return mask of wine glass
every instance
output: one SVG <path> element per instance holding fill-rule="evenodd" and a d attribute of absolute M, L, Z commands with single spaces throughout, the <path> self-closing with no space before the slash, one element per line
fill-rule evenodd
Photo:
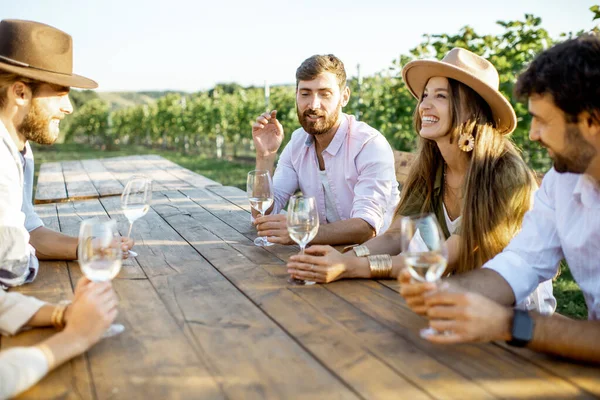
<path fill-rule="evenodd" d="M 82 221 L 79 232 L 78 257 L 78 261 L 82 272 L 91 282 L 103 282 L 112 280 L 120 271 L 122 263 L 122 258 L 121 241 L 118 232 L 115 220 L 101 221 L 95 218 Z M 126 328 L 120 324 L 112 324 L 109 328 L 103 335 L 103 337 L 110 337 L 123 332 Z"/>
<path fill-rule="evenodd" d="M 305 247 L 309 242 L 313 240 L 317 233 L 319 228 L 319 218 L 316 205 L 316 201 L 314 197 L 292 196 L 290 199 L 287 212 L 287 227 L 290 238 L 296 242 L 300 247 L 300 254 L 304 254 Z M 316 282 L 301 280 L 291 277 L 288 280 L 289 283 L 299 285 L 310 285 Z"/>
<path fill-rule="evenodd" d="M 144 175 L 134 175 L 129 179 L 121 196 L 121 206 L 123 213 L 129 221 L 130 225 L 127 237 L 131 237 L 132 228 L 134 221 L 144 216 L 149 211 L 152 195 L 152 180 Z M 129 249 L 129 254 L 132 256 L 137 256 L 137 254 Z"/>
<path fill-rule="evenodd" d="M 401 220 L 401 227 L 402 241 L 401 246 L 405 264 L 412 278 L 421 282 L 438 282 L 446 269 L 447 263 L 447 249 L 444 235 L 434 214 L 422 214 L 422 215 L 403 217 Z M 422 337 L 439 333 L 435 330 L 429 327 L 419 331 Z"/>
<path fill-rule="evenodd" d="M 247 193 L 251 207 L 259 213 L 259 216 L 263 216 L 266 211 L 270 208 L 274 201 L 274 197 L 272 187 L 272 181 L 270 172 L 266 170 L 253 170 L 248 173 L 247 180 Z M 257 237 L 254 241 L 255 246 L 270 246 L 274 244 L 267 241 L 267 237 Z"/>

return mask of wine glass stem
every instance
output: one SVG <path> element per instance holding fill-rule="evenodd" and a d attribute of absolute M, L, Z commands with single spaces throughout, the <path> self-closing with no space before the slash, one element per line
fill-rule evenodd
<path fill-rule="evenodd" d="M 305 253 L 305 244 L 304 246 L 300 246 L 300 255 L 304 255 Z"/>
<path fill-rule="evenodd" d="M 134 222 L 130 222 L 130 225 L 127 236 L 129 239 L 131 236 L 132 229 L 133 223 Z"/>

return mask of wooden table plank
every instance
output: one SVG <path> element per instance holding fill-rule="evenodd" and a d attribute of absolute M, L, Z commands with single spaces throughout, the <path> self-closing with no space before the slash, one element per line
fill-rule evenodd
<path fill-rule="evenodd" d="M 160 298 L 135 259 L 126 261 L 123 270 L 112 283 L 120 299 L 118 322 L 127 327 L 124 333 L 112 338 L 104 339 L 88 352 L 91 371 L 94 377 L 95 392 L 98 398 L 107 398 L 115 396 L 119 398 L 195 398 L 200 391 L 207 398 L 223 398 L 219 385 L 202 359 L 193 349 L 180 327 Z M 71 202 L 58 205 L 59 218 L 63 232 L 71 235 L 76 234 L 81 220 L 92 216 L 104 220 L 109 218 L 105 209 L 98 199 L 85 201 Z M 68 262 L 71 275 L 75 281 L 82 275 L 77 262 Z M 112 201 L 118 204 L 119 198 L 111 197 Z M 124 358 L 136 362 L 123 362 Z"/>
<path fill-rule="evenodd" d="M 22 399 L 53 399 L 57 398 L 72 399 L 91 399 L 93 390 L 91 375 L 84 355 L 75 358 L 58 368 L 34 387 L 18 396 Z M 73 289 L 65 262 L 59 261 L 41 261 L 40 270 L 35 282 L 10 290 L 33 296 L 52 303 L 56 303 L 61 300 L 72 298 Z M 3 337 L 1 341 L 2 349 L 18 346 L 29 346 L 34 345 L 46 339 L 55 333 L 54 328 L 29 330 L 13 337 Z M 35 209 L 48 228 L 59 230 L 58 218 L 55 204 L 36 205 Z"/>
<path fill-rule="evenodd" d="M 82 160 L 81 162 L 83 167 L 88 174 L 100 197 L 119 195 L 122 194 L 124 187 L 122 183 L 113 175 L 113 173 L 107 170 L 100 160 L 93 159 L 91 160 Z"/>
<path fill-rule="evenodd" d="M 156 204 L 154 208 L 172 225 L 178 227 L 178 231 L 206 258 L 230 280 L 308 349 L 333 371 L 337 373 L 364 397 L 383 397 L 387 394 L 396 393 L 405 393 L 407 397 L 417 397 L 425 395 L 413 386 L 415 380 L 406 378 L 384 361 L 380 360 L 381 355 L 375 356 L 371 348 L 365 348 L 364 341 L 346 329 L 342 329 L 338 321 L 328 318 L 316 309 L 315 305 L 302 300 L 297 291 L 311 290 L 317 292 L 324 304 L 328 304 L 330 299 L 323 287 L 302 288 L 296 287 L 286 287 L 287 275 L 281 261 L 276 266 L 257 265 L 231 251 L 231 247 L 241 252 L 245 248 L 256 249 L 248 245 L 249 239 L 245 239 L 246 243 L 236 243 L 228 238 L 219 245 L 219 237 L 206 229 L 208 218 L 205 210 L 193 206 L 189 200 L 168 192 L 170 208 L 163 211 Z M 483 389 L 463 378 L 463 382 L 452 384 L 456 390 L 445 393 L 446 398 L 464 398 L 465 394 L 480 398 L 491 398 Z M 453 380 L 460 380 L 460 376 L 447 367 L 425 356 L 422 365 L 430 361 L 429 370 L 448 380 L 443 384 L 447 390 Z M 367 314 L 362 314 L 356 325 L 374 323 Z M 433 387 L 437 386 L 424 372 L 422 380 Z M 349 305 L 339 304 L 343 311 Z M 403 369 L 410 370 L 410 365 L 404 365 Z M 437 394 L 444 393 L 441 387 Z M 202 229 L 198 226 L 202 220 Z M 426 390 L 433 390 L 428 385 Z M 398 364 L 403 365 L 400 358 Z"/>
<path fill-rule="evenodd" d="M 194 187 L 201 188 L 208 186 L 221 186 L 221 183 L 215 181 L 182 167 L 175 163 L 167 159 L 157 155 L 146 155 L 145 160 L 155 160 L 154 165 L 166 171 L 181 180 L 188 183 Z"/>
<path fill-rule="evenodd" d="M 577 395 L 579 397 L 587 397 L 588 393 L 586 392 L 595 393 L 587 387 L 580 387 L 580 390 L 572 386 L 570 383 L 566 382 L 561 378 L 557 380 L 551 373 L 547 379 L 546 375 L 548 375 L 541 369 L 533 367 L 528 363 L 524 370 L 517 368 L 520 373 L 524 373 L 525 375 L 524 379 L 530 379 L 532 375 L 536 376 L 540 375 L 544 377 L 543 379 L 553 382 L 544 387 L 555 393 L 562 393 L 567 396 Z M 493 346 L 486 346 L 485 349 L 486 353 L 491 353 L 492 357 L 482 364 L 491 363 L 493 366 L 488 365 L 482 367 L 484 371 L 507 370 L 508 375 L 512 376 L 513 371 L 505 365 L 506 361 L 497 361 L 498 357 L 502 358 L 507 356 L 505 352 L 497 353 Z M 490 378 L 490 376 L 479 377 L 479 381 L 484 382 L 488 389 L 500 396 L 505 396 L 504 392 L 508 386 L 508 389 L 514 391 L 518 387 L 513 387 L 500 384 L 496 385 L 492 382 L 485 381 Z M 342 282 L 327 286 L 332 289 L 336 287 L 336 285 L 350 285 L 347 293 L 354 293 L 357 289 L 358 285 L 369 285 L 374 284 L 376 288 L 380 288 L 378 284 L 367 282 L 358 282 Z M 438 346 L 432 350 L 428 349 L 426 345 L 433 346 L 416 335 L 412 337 L 412 341 L 425 346 L 424 348 L 434 357 L 437 353 Z M 472 369 L 466 369 L 462 371 L 465 376 L 470 376 L 477 377 L 476 372 L 482 370 L 479 365 Z M 463 354 L 462 359 L 481 359 L 480 354 Z M 329 304 L 329 302 L 323 300 L 322 296 L 316 296 L 319 300 L 314 303 L 315 307 L 319 307 L 320 304 Z M 518 360 L 513 357 L 509 357 L 508 363 L 511 365 L 517 364 L 522 360 Z M 453 357 L 439 360 L 453 366 L 450 361 Z M 398 301 L 402 302 L 401 298 L 394 292 L 393 298 L 394 298 Z M 405 308 L 405 312 L 407 312 L 415 318 L 420 319 L 409 310 Z M 401 363 L 408 358 L 404 355 L 397 360 Z M 584 375 L 586 377 L 594 370 L 592 366 L 590 372 L 588 369 Z M 382 354 L 390 355 L 394 352 L 387 351 L 382 351 Z M 386 310 L 393 309 L 393 307 L 385 306 L 380 307 Z M 511 392 L 511 395 L 516 395 L 521 394 L 518 392 Z M 590 379 L 582 379 L 589 385 Z M 394 360 L 385 360 L 389 362 L 393 365 Z M 414 347 L 414 343 L 410 343 L 409 347 Z M 232 192 L 235 197 L 240 195 Z M 424 325 L 424 321 L 420 320 L 423 327 Z M 225 197 L 228 194 L 221 192 Z M 375 336 L 375 332 L 370 332 L 374 336 Z M 368 311 L 369 316 L 373 314 Z M 217 191 L 222 188 L 216 188 Z M 361 330 L 365 328 L 362 325 Z M 389 340 L 382 342 L 391 342 Z M 212 187 L 208 189 L 212 191 Z M 598 373 L 597 368 L 595 373 Z M 389 292 L 387 289 L 385 293 Z M 369 298 L 365 296 L 364 298 Z"/>
<path fill-rule="evenodd" d="M 66 161 L 62 163 L 63 173 L 66 185 L 67 195 L 70 200 L 79 200 L 99 197 L 99 194 L 80 161 Z"/>
<path fill-rule="evenodd" d="M 158 208 L 167 214 L 174 210 L 169 200 L 156 201 L 146 217 L 138 221 L 139 225 L 135 232 L 139 240 L 139 261 L 164 302 L 171 304 L 170 308 L 177 318 L 189 326 L 195 340 L 210 363 L 210 367 L 222 382 L 223 389 L 230 398 L 356 398 L 356 396 L 306 352 L 254 304 L 198 254 L 186 241 L 153 210 Z M 104 198 L 102 202 L 115 219 L 119 217 L 118 204 L 114 198 Z"/>
<path fill-rule="evenodd" d="M 61 164 L 62 163 L 54 162 L 43 163 L 40 169 L 34 203 L 38 204 L 67 201 L 67 195 L 64 177 Z"/>
<path fill-rule="evenodd" d="M 466 377 L 474 381 L 496 396 L 503 398 L 530 398 L 541 394 L 545 397 L 557 396 L 561 398 L 594 398 L 587 393 L 566 380 L 518 357 L 512 353 L 492 344 L 470 344 L 450 346 L 435 345 L 418 337 L 418 330 L 426 326 L 427 321 L 412 312 L 397 293 L 373 281 L 341 281 L 327 285 L 328 289 L 344 300 L 404 337 L 413 349 L 419 349 Z M 535 381 L 543 382 L 543 387 L 536 387 Z M 373 337 L 367 332 L 363 332 L 368 337 Z M 519 382 L 531 382 L 531 384 L 523 384 Z"/>

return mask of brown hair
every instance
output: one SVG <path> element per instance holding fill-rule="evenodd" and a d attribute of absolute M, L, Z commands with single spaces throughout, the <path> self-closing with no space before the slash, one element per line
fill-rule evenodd
<path fill-rule="evenodd" d="M 299 81 L 309 81 L 314 79 L 324 72 L 328 72 L 333 73 L 336 77 L 341 91 L 346 85 L 346 74 L 344 66 L 341 60 L 332 54 L 326 55 L 314 55 L 303 61 L 296 71 L 296 88 L 298 85 Z"/>
<path fill-rule="evenodd" d="M 533 174 L 521 157 L 519 152 L 510 140 L 497 130 L 489 105 L 477 93 L 467 86 L 452 79 L 448 79 L 451 119 L 450 140 L 453 144 L 461 133 L 472 134 L 475 139 L 474 150 L 469 153 L 470 163 L 465 179 L 464 194 L 461 210 L 462 219 L 460 231 L 461 239 L 460 251 L 457 264 L 448 268 L 446 274 L 462 273 L 480 267 L 503 249 L 520 229 L 523 217 L 531 205 L 533 192 L 537 187 Z M 416 157 L 410 169 L 403 193 L 425 193 L 421 212 L 432 212 L 434 184 L 437 170 L 444 161 L 436 142 L 420 137 Z M 413 119 L 415 130 L 420 133 L 421 121 L 417 105 Z M 397 210 L 405 209 L 410 196 L 403 195 Z"/>
<path fill-rule="evenodd" d="M 7 96 L 7 92 L 9 87 L 16 82 L 20 81 L 28 85 L 31 89 L 33 94 L 35 94 L 42 82 L 29 78 L 24 77 L 14 73 L 8 72 L 0 69 L 0 110 L 2 110 L 5 106 Z"/>

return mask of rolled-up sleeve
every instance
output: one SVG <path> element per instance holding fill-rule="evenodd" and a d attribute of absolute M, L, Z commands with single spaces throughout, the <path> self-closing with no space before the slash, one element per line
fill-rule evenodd
<path fill-rule="evenodd" d="M 499 273 L 510 285 L 514 293 L 517 304 L 524 302 L 540 283 L 552 279 L 556 274 L 560 261 L 564 258 L 556 226 L 556 218 L 554 206 L 555 174 L 549 172 L 544 179 L 540 188 L 536 193 L 533 207 L 524 217 L 522 229 L 502 252 L 486 263 L 483 267 L 491 269 Z M 542 303 L 555 302 L 555 299 L 544 299 Z"/>
<path fill-rule="evenodd" d="M 277 167 L 274 174 L 273 180 L 274 206 L 272 214 L 276 214 L 280 212 L 284 209 L 289 199 L 299 188 L 298 175 L 292 164 L 293 141 L 292 139 L 284 149 L 279 159 Z"/>
<path fill-rule="evenodd" d="M 35 298 L 17 293 L 8 293 L 0 288 L 0 334 L 7 335 L 13 335 L 19 331 L 33 316 L 45 303 Z"/>
<path fill-rule="evenodd" d="M 356 162 L 358 173 L 358 178 L 354 188 L 354 197 L 351 214 L 351 218 L 361 218 L 371 225 L 377 233 L 383 228 L 385 215 L 389 208 L 395 206 L 394 196 L 397 195 L 397 182 L 395 174 L 393 151 L 383 136 L 379 135 L 366 143 L 356 158 Z"/>
<path fill-rule="evenodd" d="M 41 349 L 34 347 L 16 347 L 0 352 L 0 400 L 11 398 L 26 390 L 32 386 L 48 373 L 49 367 L 48 360 Z"/>

